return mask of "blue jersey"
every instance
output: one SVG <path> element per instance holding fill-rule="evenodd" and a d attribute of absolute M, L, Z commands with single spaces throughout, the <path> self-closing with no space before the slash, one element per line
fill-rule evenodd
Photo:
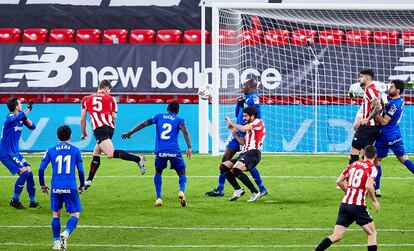
<path fill-rule="evenodd" d="M 180 149 L 178 143 L 178 137 L 180 129 L 180 126 L 185 124 L 184 120 L 180 118 L 174 113 L 169 113 L 165 114 L 159 114 L 152 117 L 151 120 L 153 124 L 156 124 L 156 134 L 155 153 L 180 153 Z"/>
<path fill-rule="evenodd" d="M 30 127 L 23 122 L 27 119 L 24 112 L 19 112 L 21 113 L 13 114 L 11 113 L 6 116 L 3 127 L 2 132 L 0 146 L 0 154 L 9 153 L 19 153 L 19 140 L 23 129 L 23 125 L 26 125 L 29 129 L 34 130 L 35 128 L 34 122 Z"/>
<path fill-rule="evenodd" d="M 237 120 L 237 124 L 242 125 L 246 124 L 245 123 L 243 119 L 243 110 L 244 108 L 252 106 L 256 108 L 257 112 L 257 118 L 261 118 L 260 98 L 256 91 L 252 93 L 243 95 L 243 101 L 244 99 L 243 106 L 242 105 L 241 107 L 239 103 L 236 104 L 236 108 L 235 112 Z M 244 137 L 245 133 L 239 132 L 237 133 L 241 136 Z"/>
<path fill-rule="evenodd" d="M 40 185 L 44 187 L 44 172 L 50 161 L 52 165 L 52 172 L 51 189 L 77 189 L 76 179 L 75 172 L 75 168 L 77 167 L 81 187 L 84 186 L 84 173 L 81 153 L 78 148 L 66 142 L 62 142 L 57 145 L 49 149 L 45 154 L 41 162 L 39 170 L 39 177 Z"/>
<path fill-rule="evenodd" d="M 404 102 L 402 97 L 401 97 L 397 99 L 392 99 L 386 104 L 384 109 L 383 114 L 389 116 L 391 119 L 388 124 L 385 125 L 381 127 L 381 133 L 383 137 L 384 135 L 386 139 L 390 141 L 401 137 L 400 127 L 399 124 L 401 120 L 404 109 Z"/>

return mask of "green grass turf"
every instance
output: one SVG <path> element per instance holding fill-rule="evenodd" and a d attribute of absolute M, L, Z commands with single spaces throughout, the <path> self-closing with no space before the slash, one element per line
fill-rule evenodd
<path fill-rule="evenodd" d="M 299 156 L 295 155 L 263 155 L 259 169 L 270 194 L 255 203 L 247 203 L 250 192 L 236 202 L 228 202 L 232 190 L 227 183 L 225 197 L 215 198 L 206 197 L 204 193 L 217 184 L 219 157 L 195 155 L 187 163 L 188 186 L 186 192 L 188 203 L 187 208 L 181 208 L 177 197 L 178 191 L 178 180 L 174 171 L 170 170 L 164 171 L 163 188 L 164 207 L 154 208 L 152 205 L 155 200 L 155 191 L 153 183 L 153 156 L 147 156 L 148 173 L 142 177 L 134 164 L 116 159 L 110 160 L 102 157 L 102 163 L 92 188 L 86 191 L 81 197 L 84 210 L 81 215 L 78 227 L 69 239 L 69 250 L 166 250 L 236 250 L 311 250 L 326 236 L 330 234 L 336 219 L 337 212 L 343 193 L 335 188 L 335 178 L 348 162 L 347 155 L 328 156 L 316 155 Z M 414 179 L 410 172 L 393 157 L 383 160 L 383 173 L 381 207 L 381 213 L 371 211 L 378 229 L 378 244 L 414 244 L 414 199 L 411 192 L 414 185 Z M 18 211 L 8 205 L 16 177 L 12 177 L 3 165 L 0 169 L 0 250 L 50 250 L 52 245 L 52 237 L 50 225 L 51 215 L 49 208 L 49 197 L 37 190 L 37 198 L 43 208 Z M 330 248 L 334 250 L 366 250 L 366 235 L 353 224 L 343 240 Z M 380 250 L 414 250 L 414 246 L 380 246 Z M 37 175 L 40 157 L 27 157 Z M 91 228 L 86 226 L 133 226 L 136 228 Z M 314 230 L 272 229 L 266 230 L 263 228 L 323 228 Z M 86 176 L 89 169 L 90 156 L 84 156 Z M 28 196 L 24 190 L 21 199 L 24 205 L 28 206 Z M 66 225 L 67 214 L 62 215 L 62 226 Z M 255 230 L 236 229 L 231 228 L 260 228 Z M 29 226 L 20 228 L 11 228 L 5 226 Z M 45 175 L 51 175 L 49 166 Z M 389 179 L 392 177 L 400 177 L 405 179 Z M 348 246 L 359 243 L 363 246 Z M 368 201 L 368 207 L 372 209 L 372 204 Z M 305 179 L 299 176 L 313 176 Z M 45 179 L 50 185 L 50 177 Z"/>

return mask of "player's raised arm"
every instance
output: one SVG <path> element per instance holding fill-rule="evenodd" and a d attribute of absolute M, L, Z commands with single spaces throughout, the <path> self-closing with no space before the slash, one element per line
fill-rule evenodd
<path fill-rule="evenodd" d="M 24 112 L 26 115 L 32 110 L 34 102 L 30 100 L 27 105 L 27 107 L 24 111 Z"/>
<path fill-rule="evenodd" d="M 23 123 L 28 129 L 32 130 L 36 129 L 36 124 L 35 126 L 34 122 L 27 118 Z"/>
<path fill-rule="evenodd" d="M 40 187 L 42 192 L 48 194 L 48 190 L 50 190 L 45 184 L 44 176 L 44 172 L 48 165 L 50 161 L 50 158 L 48 152 L 46 152 L 43 158 L 42 158 L 38 172 L 39 180 Z"/>
<path fill-rule="evenodd" d="M 229 125 L 242 132 L 246 132 L 252 130 L 252 128 L 251 124 L 241 125 L 237 124 L 232 121 L 230 117 L 226 117 L 225 119 L 228 123 Z"/>
<path fill-rule="evenodd" d="M 228 127 L 230 130 L 233 136 L 237 141 L 240 145 L 245 145 L 245 139 L 241 137 L 240 136 L 236 129 L 233 127 L 229 125 Z"/>
<path fill-rule="evenodd" d="M 121 138 L 124 139 L 128 139 L 132 136 L 131 135 L 140 130 L 144 128 L 153 124 L 153 122 L 151 118 L 140 123 L 132 129 L 126 133 L 121 134 Z"/>
<path fill-rule="evenodd" d="M 185 125 L 186 124 L 181 124 L 180 126 L 180 130 L 182 131 L 187 145 L 187 149 L 186 154 L 187 158 L 190 158 L 192 154 L 192 147 L 189 133 Z"/>

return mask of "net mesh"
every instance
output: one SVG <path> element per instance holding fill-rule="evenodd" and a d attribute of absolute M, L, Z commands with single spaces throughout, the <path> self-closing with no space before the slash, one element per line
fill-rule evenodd
<path fill-rule="evenodd" d="M 221 83 L 219 94 L 219 121 L 220 151 L 224 150 L 230 133 L 224 120 L 225 116 L 235 117 L 236 98 L 241 95 L 242 82 L 253 77 L 260 83 L 258 90 L 261 102 L 262 116 L 267 128 L 267 134 L 264 146 L 264 152 L 345 152 L 349 151 L 354 132 L 353 122 L 361 101 L 359 97 L 352 99 L 348 97 L 349 87 L 358 80 L 359 71 L 363 69 L 373 69 L 379 89 L 386 90 L 385 84 L 392 79 L 409 80 L 414 70 L 414 30 L 414 10 L 349 10 L 271 9 L 219 9 L 219 63 Z M 403 138 L 410 139 L 413 135 L 411 106 L 406 106 L 405 113 L 401 123 Z M 406 104 L 411 104 L 412 92 L 406 90 L 405 95 Z M 410 153 L 414 150 L 410 142 L 406 140 L 406 148 Z M 358 97 L 359 87 L 354 85 L 354 89 Z"/>

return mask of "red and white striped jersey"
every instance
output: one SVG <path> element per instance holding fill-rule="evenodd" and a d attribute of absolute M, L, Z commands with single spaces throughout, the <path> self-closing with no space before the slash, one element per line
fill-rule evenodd
<path fill-rule="evenodd" d="M 256 118 L 249 124 L 252 126 L 252 130 L 246 132 L 245 139 L 245 145 L 243 145 L 242 152 L 245 152 L 249 150 L 256 149 L 261 151 L 262 150 L 262 146 L 265 138 L 266 133 L 264 124 L 262 120 L 258 118 Z"/>
<path fill-rule="evenodd" d="M 380 97 L 380 93 L 377 88 L 374 84 L 369 85 L 371 86 L 366 87 L 363 101 L 362 106 L 362 119 L 368 118 L 369 115 L 372 108 L 372 100 L 376 97 L 380 103 L 381 98 Z M 367 124 L 369 126 L 373 126 L 378 125 L 378 123 L 375 119 L 371 119 Z"/>
<path fill-rule="evenodd" d="M 82 109 L 86 109 L 89 114 L 91 118 L 93 129 L 95 129 L 105 125 L 110 127 L 115 128 L 113 113 L 117 113 L 117 103 L 115 98 L 105 92 L 97 92 L 93 94 L 83 98 L 81 103 L 82 105 Z"/>
<path fill-rule="evenodd" d="M 348 187 L 345 195 L 342 201 L 343 203 L 357 205 L 365 206 L 366 202 L 365 200 L 367 193 L 367 189 L 366 184 L 369 177 L 375 178 L 377 175 L 377 169 L 370 161 L 366 160 L 359 160 L 361 161 L 356 161 L 349 166 L 348 168 L 343 171 L 342 175 L 348 178 Z"/>

